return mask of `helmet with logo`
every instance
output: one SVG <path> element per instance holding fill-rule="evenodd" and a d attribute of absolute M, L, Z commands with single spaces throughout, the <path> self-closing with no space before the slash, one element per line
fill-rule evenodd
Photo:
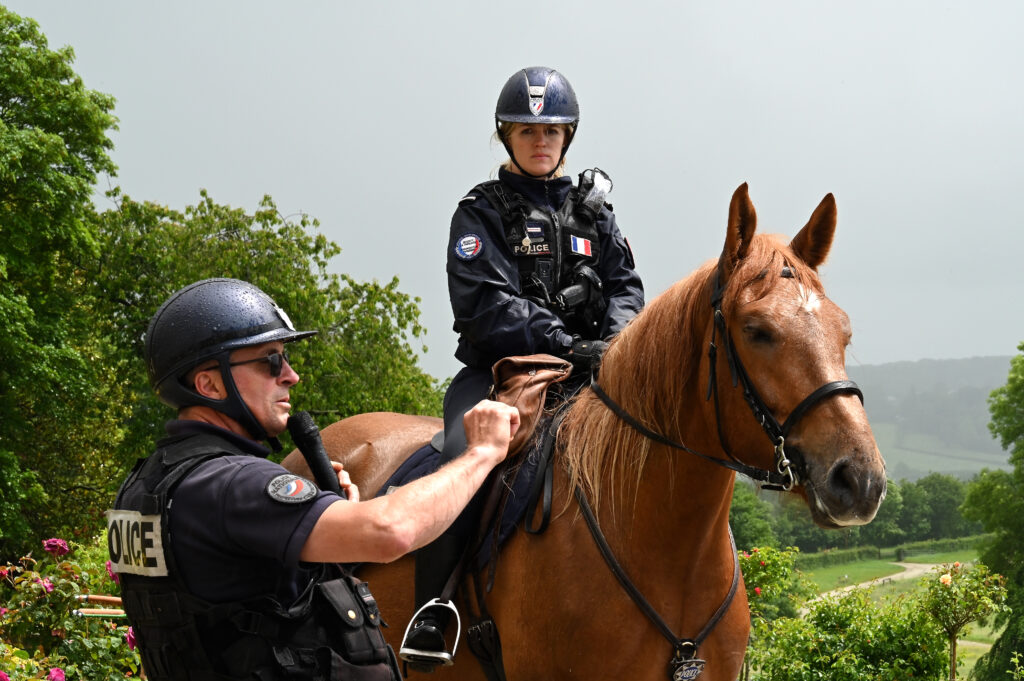
<path fill-rule="evenodd" d="M 560 165 L 573 138 L 580 118 L 577 97 L 569 81 L 559 71 L 546 67 L 529 67 L 516 72 L 508 79 L 499 96 L 495 111 L 495 124 L 500 138 L 514 163 L 526 176 L 537 177 L 522 169 L 512 152 L 508 142 L 501 132 L 501 123 L 566 124 L 568 128 L 566 139 L 558 165 Z"/>
<path fill-rule="evenodd" d="M 234 349 L 276 341 L 289 342 L 313 335 L 317 331 L 297 331 L 286 313 L 264 292 L 250 283 L 236 279 L 214 278 L 195 282 L 172 294 L 151 319 L 145 338 L 145 356 L 150 383 L 161 400 L 170 407 L 208 406 L 236 420 L 257 440 L 269 439 L 272 445 L 277 444 L 253 416 L 239 393 L 232 377 L 229 356 Z M 202 363 L 214 360 L 218 362 L 228 395 L 224 400 L 216 400 L 200 394 L 184 380 L 187 374 Z"/>

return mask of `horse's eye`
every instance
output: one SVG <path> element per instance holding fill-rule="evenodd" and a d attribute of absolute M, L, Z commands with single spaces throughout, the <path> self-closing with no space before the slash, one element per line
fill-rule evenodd
<path fill-rule="evenodd" d="M 771 330 L 765 327 L 753 324 L 746 324 L 743 330 L 746 337 L 751 343 L 767 345 L 774 343 L 775 338 Z"/>

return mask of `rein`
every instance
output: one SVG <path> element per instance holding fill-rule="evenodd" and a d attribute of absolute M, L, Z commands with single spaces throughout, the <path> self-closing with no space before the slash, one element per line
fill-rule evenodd
<path fill-rule="evenodd" d="M 729 534 L 731 551 L 733 558 L 733 574 L 730 588 L 723 602 L 694 639 L 678 638 L 665 621 L 633 583 L 614 555 L 581 488 L 577 485 L 575 495 L 593 539 L 610 570 L 633 601 L 664 637 L 673 645 L 676 654 L 670 664 L 676 668 L 686 668 L 703 669 L 703 661 L 694 659 L 699 646 L 711 632 L 725 614 L 733 601 L 739 583 L 740 569 L 734 540 L 731 530 Z M 677 678 L 674 672 L 671 678 Z"/>
<path fill-rule="evenodd" d="M 784 451 L 785 438 L 796 423 L 817 403 L 834 394 L 855 394 L 863 401 L 863 394 L 855 382 L 848 380 L 832 381 L 816 389 L 796 406 L 781 425 L 761 398 L 739 357 L 726 324 L 721 305 L 724 292 L 720 264 L 715 276 L 711 302 L 714 320 L 708 355 L 710 365 L 707 399 L 714 397 L 716 424 L 720 443 L 728 459 L 707 455 L 652 430 L 641 423 L 608 395 L 597 382 L 596 371 L 591 374 L 591 390 L 618 418 L 649 439 L 693 455 L 762 482 L 762 488 L 788 492 L 801 478 Z M 698 646 L 720 621 L 733 601 L 738 585 L 740 572 L 734 539 L 730 528 L 730 543 L 734 561 L 732 585 L 724 601 L 695 639 L 678 638 L 664 620 L 634 585 L 614 556 L 599 526 L 582 489 L 577 485 L 575 495 L 592 536 L 606 563 L 620 584 L 638 607 L 673 646 L 675 654 L 669 665 L 669 676 L 673 681 L 696 678 L 703 670 L 705 662 L 696 658 Z M 774 470 L 768 470 L 743 463 L 733 455 L 725 441 L 718 394 L 716 337 L 720 332 L 732 378 L 733 387 L 742 384 L 744 398 L 756 419 L 773 444 L 775 456 Z M 791 278 L 793 274 L 789 267 L 784 267 L 781 276 Z"/>

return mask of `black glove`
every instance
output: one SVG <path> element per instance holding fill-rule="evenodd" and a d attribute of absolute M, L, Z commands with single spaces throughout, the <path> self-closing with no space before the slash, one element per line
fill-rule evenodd
<path fill-rule="evenodd" d="M 579 369 L 588 370 L 598 367 L 602 356 L 608 346 L 607 342 L 600 340 L 574 340 L 567 358 L 571 361 L 575 368 Z"/>

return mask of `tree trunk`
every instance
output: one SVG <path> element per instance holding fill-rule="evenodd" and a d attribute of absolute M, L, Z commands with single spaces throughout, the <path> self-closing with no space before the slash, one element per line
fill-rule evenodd
<path fill-rule="evenodd" d="M 949 681 L 956 681 L 957 655 L 957 636 L 954 634 L 949 637 L 950 653 L 950 670 Z"/>

